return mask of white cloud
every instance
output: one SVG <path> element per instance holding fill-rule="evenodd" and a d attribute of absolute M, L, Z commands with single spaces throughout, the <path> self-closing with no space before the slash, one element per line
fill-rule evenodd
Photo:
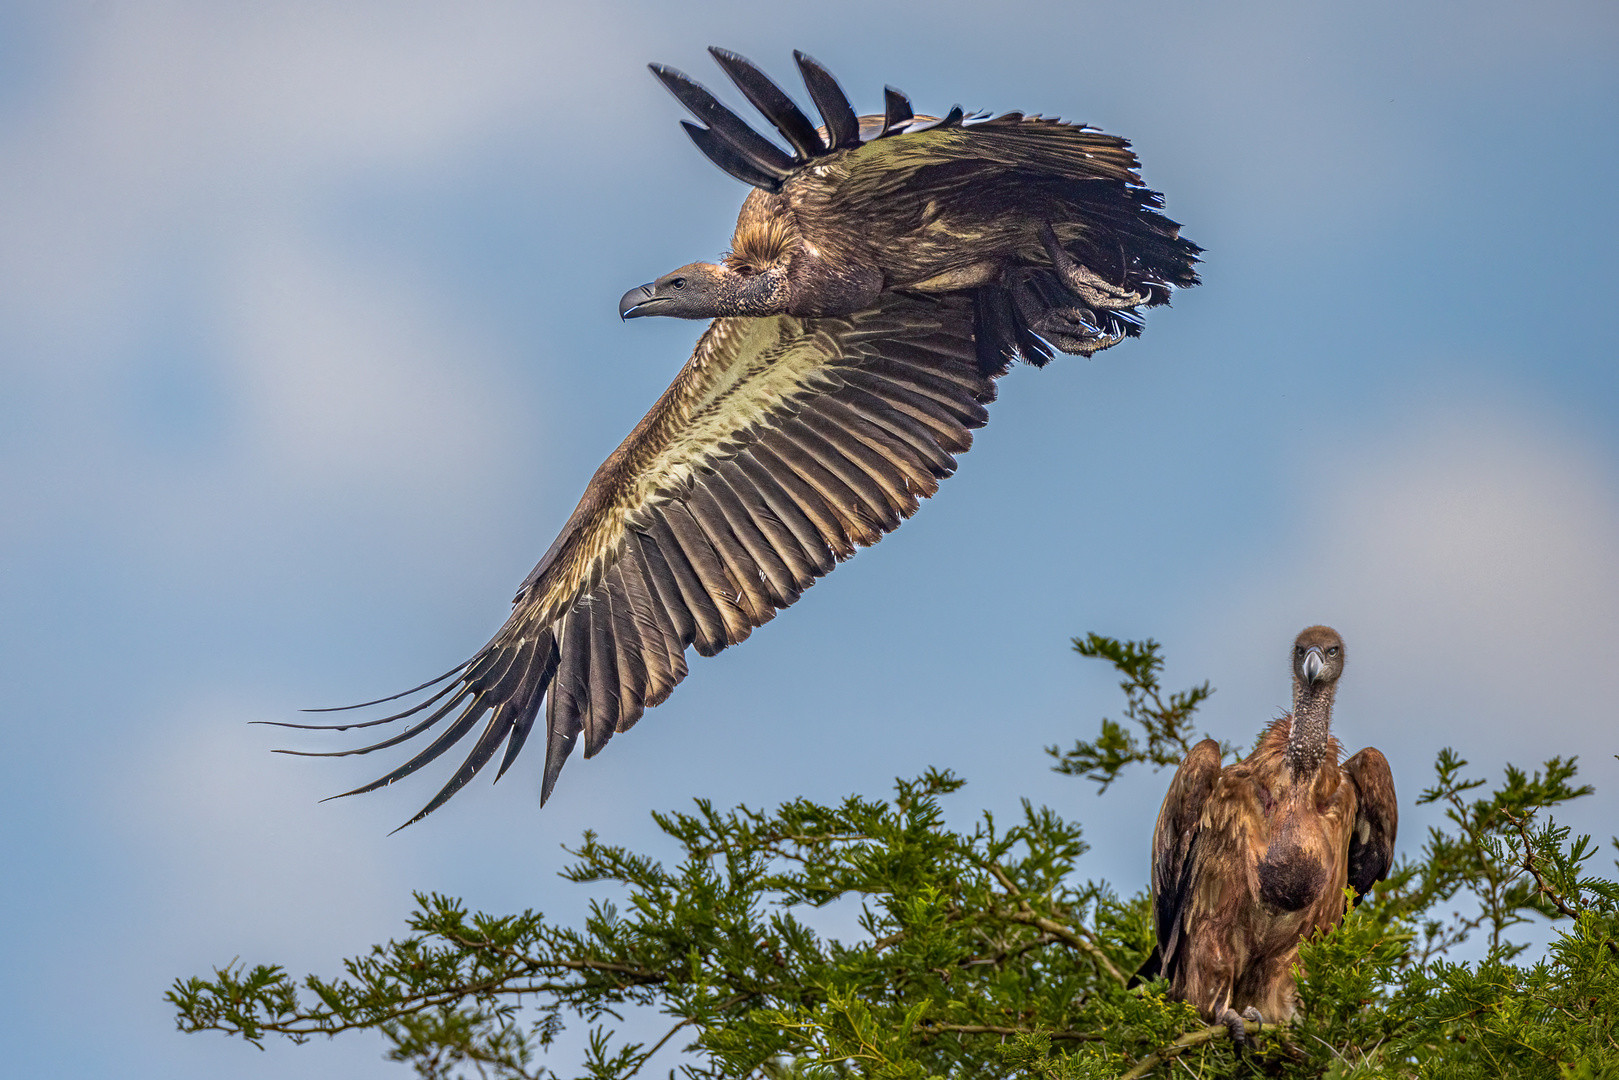
<path fill-rule="evenodd" d="M 1555 754 L 1578 753 L 1604 804 L 1611 806 L 1618 777 L 1610 755 L 1619 750 L 1613 704 L 1619 688 L 1619 486 L 1601 465 L 1602 455 L 1526 409 L 1438 402 L 1419 419 L 1359 448 L 1326 447 L 1302 462 L 1292 490 L 1306 492 L 1295 528 L 1208 606 L 1215 624 L 1191 636 L 1221 643 L 1214 664 L 1218 712 L 1248 714 L 1251 728 L 1286 705 L 1285 644 L 1301 626 L 1327 621 L 1345 633 L 1351 659 L 1340 696 L 1338 731 L 1349 749 L 1372 743 L 1403 755 L 1399 768 L 1412 790 L 1427 777 L 1434 750 L 1451 744 L 1491 775 L 1505 759 L 1527 767 Z"/>

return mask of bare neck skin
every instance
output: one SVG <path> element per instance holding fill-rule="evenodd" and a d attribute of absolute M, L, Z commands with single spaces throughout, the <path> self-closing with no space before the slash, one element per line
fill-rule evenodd
<path fill-rule="evenodd" d="M 1302 778 L 1312 775 L 1325 763 L 1329 752 L 1331 714 L 1335 692 L 1335 681 L 1310 685 L 1295 676 L 1294 682 L 1292 722 L 1285 753 L 1286 760 L 1294 777 Z"/>

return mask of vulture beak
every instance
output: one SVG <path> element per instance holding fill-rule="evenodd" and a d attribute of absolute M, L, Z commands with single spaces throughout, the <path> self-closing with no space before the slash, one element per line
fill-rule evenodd
<path fill-rule="evenodd" d="M 1322 650 L 1317 646 L 1311 646 L 1308 651 L 1303 663 L 1303 670 L 1306 681 L 1312 685 L 1316 682 L 1325 666 Z"/>
<path fill-rule="evenodd" d="M 648 309 L 654 302 L 665 298 L 654 298 L 654 283 L 648 283 L 628 291 L 621 299 L 618 309 L 621 320 L 646 316 L 656 313 Z"/>

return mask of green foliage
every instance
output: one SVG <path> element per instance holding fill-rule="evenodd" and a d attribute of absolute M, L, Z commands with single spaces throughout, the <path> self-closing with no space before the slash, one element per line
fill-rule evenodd
<path fill-rule="evenodd" d="M 1555 758 L 1532 776 L 1510 768 L 1501 787 L 1468 801 L 1483 782 L 1463 777 L 1466 763 L 1447 750 L 1422 801 L 1446 806 L 1447 821 L 1332 933 L 1305 943 L 1300 1014 L 1288 1029 L 1265 1026 L 1250 1060 L 1237 1060 L 1222 1028 L 1205 1026 L 1188 1005 L 1166 1000 L 1164 982 L 1125 987 L 1152 943 L 1146 895 L 1120 896 L 1105 882 L 1079 881 L 1075 867 L 1086 848 L 1078 825 L 1030 805 L 1009 825 L 985 814 L 968 833 L 946 827 L 940 806 L 963 782 L 945 771 L 897 782 L 892 799 L 849 798 L 834 807 L 797 799 L 769 812 L 696 803 L 693 811 L 655 815 L 681 854 L 670 867 L 586 833 L 564 875 L 576 883 L 618 885 L 623 907 L 599 901 L 579 929 L 551 925 L 536 911 L 500 917 L 471 913 L 450 897 L 421 894 L 407 934 L 346 962 L 342 977 L 294 979 L 280 967 L 231 964 L 207 977 L 178 980 L 168 995 L 182 1031 L 220 1030 L 256 1043 L 372 1029 L 424 1079 L 555 1077 L 546 1055 L 567 1021 L 589 1029 L 586 1055 L 566 1073 L 602 1079 L 634 1076 L 664 1044 L 682 1047 L 687 1078 L 1022 1077 L 1063 1080 L 1153 1075 L 1326 1077 L 1619 1077 L 1619 885 L 1589 871 L 1596 847 L 1542 817 L 1547 809 L 1591 790 L 1572 786 L 1574 762 Z M 1064 760 L 1105 787 L 1129 764 L 1162 761 L 1190 740 L 1192 714 L 1208 686 L 1161 698 L 1158 645 L 1090 637 L 1076 649 L 1108 660 L 1125 676 L 1126 717 L 1145 729 L 1145 744 L 1116 724 Z M 860 933 L 850 942 L 822 937 L 805 920 L 815 907 L 858 904 Z M 1538 917 L 1558 921 L 1558 937 L 1544 957 L 1527 967 L 1507 933 Z M 615 1033 L 629 1009 L 664 1013 L 668 1032 L 651 1046 Z M 1491 950 L 1477 964 L 1452 963 L 1447 951 L 1486 926 Z M 1438 915 L 1438 904 L 1474 902 L 1474 914 Z"/>
<path fill-rule="evenodd" d="M 1046 748 L 1046 754 L 1058 760 L 1052 771 L 1082 776 L 1099 784 L 1098 794 L 1104 793 L 1129 764 L 1150 763 L 1159 768 L 1178 765 L 1193 747 L 1195 728 L 1192 722 L 1196 708 L 1214 692 L 1208 683 L 1169 695 L 1167 700 L 1162 696 L 1159 675 L 1163 665 L 1159 642 L 1149 639 L 1142 642 L 1122 641 L 1093 633 L 1072 640 L 1074 650 L 1084 657 L 1108 660 L 1124 677 L 1119 686 L 1126 696 L 1125 718 L 1143 729 L 1145 743 L 1140 742 L 1132 730 L 1108 717 L 1101 720 L 1101 732 L 1094 741 L 1077 741 L 1072 749 L 1065 752 L 1054 746 Z M 1221 742 L 1222 757 L 1234 755 L 1235 747 Z"/>

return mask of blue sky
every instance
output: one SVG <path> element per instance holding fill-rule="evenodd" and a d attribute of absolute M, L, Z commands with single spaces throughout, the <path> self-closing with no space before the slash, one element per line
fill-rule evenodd
<path fill-rule="evenodd" d="M 1605 838 L 1619 817 L 1619 370 L 1612 341 L 1619 24 L 1610 5 L 884 4 L 378 4 L 8 4 L 0 7 L 0 666 L 11 702 L 2 735 L 0 1030 L 18 1074 L 75 1077 L 360 1077 L 402 1075 L 370 1037 L 259 1052 L 219 1037 L 178 1036 L 160 996 L 170 980 L 237 957 L 317 971 L 400 930 L 413 887 L 456 893 L 487 909 L 578 914 L 588 894 L 554 876 L 582 829 L 660 851 L 647 814 L 701 794 L 724 804 L 872 792 L 933 764 L 967 775 L 953 815 L 1046 802 L 1088 826 L 1086 873 L 1138 889 L 1164 774 L 1134 776 L 1106 796 L 1046 770 L 1040 747 L 1089 734 L 1120 706 L 1112 677 L 1066 644 L 1088 630 L 1164 641 L 1172 686 L 1212 680 L 1207 729 L 1242 742 L 1287 705 L 1286 644 L 1307 623 L 1335 624 L 1351 652 L 1335 723 L 1345 745 L 1382 747 L 1400 784 L 1406 852 L 1432 818 L 1412 805 L 1440 746 L 1458 745 L 1483 773 L 1575 752 L 1598 791 L 1568 817 Z M 844 566 L 742 647 L 694 664 L 678 693 L 595 760 L 573 760 L 542 814 L 535 752 L 496 788 L 479 781 L 426 823 L 387 837 L 433 790 L 438 774 L 358 800 L 316 804 L 393 761 L 286 759 L 270 748 L 338 744 L 246 724 L 393 691 L 442 670 L 483 643 L 590 476 L 689 355 L 695 325 L 614 316 L 623 289 L 724 248 L 744 189 L 697 155 L 644 63 L 666 61 L 720 89 L 707 44 L 747 54 L 790 86 L 792 47 L 816 54 L 866 112 L 891 82 L 923 109 L 1018 109 L 1091 122 L 1132 139 L 1173 214 L 1208 251 L 1202 286 L 1151 315 L 1146 336 L 1095 358 L 1014 371 L 961 472 L 901 531 Z"/>

